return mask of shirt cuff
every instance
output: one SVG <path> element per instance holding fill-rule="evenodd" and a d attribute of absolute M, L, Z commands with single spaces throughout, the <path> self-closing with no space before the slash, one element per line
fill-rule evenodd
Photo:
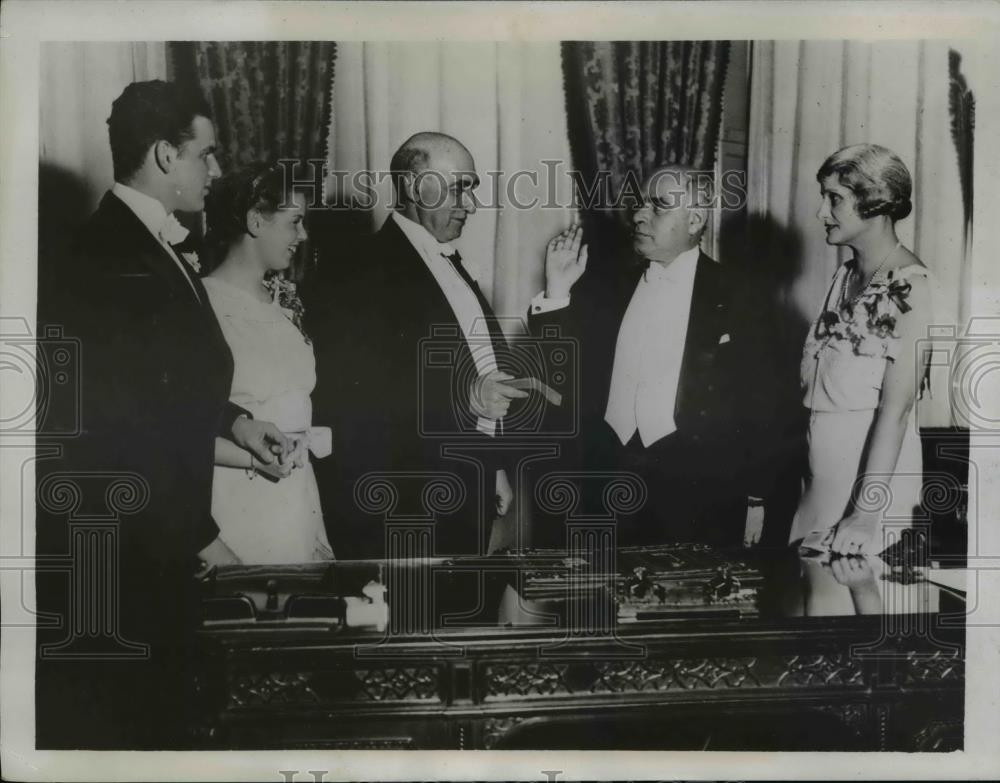
<path fill-rule="evenodd" d="M 539 314 L 549 312 L 567 307 L 570 303 L 570 297 L 558 298 L 552 299 L 545 297 L 545 292 L 541 291 L 531 300 L 530 307 L 531 314 Z"/>
<path fill-rule="evenodd" d="M 491 437 L 496 437 L 497 421 L 495 420 L 483 417 L 477 417 L 477 430 L 482 433 Z"/>

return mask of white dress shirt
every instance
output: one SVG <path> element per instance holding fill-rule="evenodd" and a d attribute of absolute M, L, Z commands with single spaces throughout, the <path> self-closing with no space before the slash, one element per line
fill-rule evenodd
<path fill-rule="evenodd" d="M 450 244 L 438 242 L 423 226 L 394 211 L 391 216 L 420 255 L 445 296 L 458 322 L 475 364 L 477 373 L 482 376 L 498 369 L 485 315 L 473 290 L 460 275 L 448 257 L 456 252 Z M 477 420 L 477 430 L 493 437 L 497 429 L 497 421 L 480 416 Z"/>
<path fill-rule="evenodd" d="M 699 249 L 695 247 L 682 253 L 666 266 L 652 260 L 636 287 L 622 321 L 617 340 L 605 420 L 615 431 L 624 446 L 638 430 L 645 448 L 675 431 L 674 411 L 687 333 L 689 316 Z"/>
<path fill-rule="evenodd" d="M 136 216 L 164 248 L 180 269 L 195 295 L 200 300 L 197 290 L 192 280 L 192 272 L 180 258 L 171 246 L 164 238 L 164 231 L 179 225 L 174 217 L 168 212 L 160 201 L 119 182 L 115 182 L 110 191 L 131 209 Z"/>
<path fill-rule="evenodd" d="M 673 415 L 687 332 L 694 281 L 700 249 L 696 247 L 678 255 L 667 267 L 653 260 L 637 285 L 622 322 L 617 339 L 608 404 L 604 418 L 615 431 L 624 446 L 638 429 L 645 447 L 677 430 Z M 531 300 L 532 313 L 545 313 L 568 306 L 571 298 L 549 299 L 542 291 Z"/>

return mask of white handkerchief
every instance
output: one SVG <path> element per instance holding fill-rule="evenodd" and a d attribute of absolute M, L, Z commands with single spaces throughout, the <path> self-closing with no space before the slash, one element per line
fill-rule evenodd
<path fill-rule="evenodd" d="M 724 333 L 719 339 L 719 345 L 724 344 L 730 342 L 730 336 L 728 333 Z"/>

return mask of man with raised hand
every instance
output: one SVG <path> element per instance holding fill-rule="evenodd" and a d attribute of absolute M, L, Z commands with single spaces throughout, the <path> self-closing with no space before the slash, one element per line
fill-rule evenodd
<path fill-rule="evenodd" d="M 761 342 L 748 336 L 747 322 L 736 314 L 734 292 L 724 268 L 699 249 L 710 214 L 711 193 L 695 171 L 677 164 L 656 170 L 643 184 L 642 199 L 632 216 L 633 246 L 638 263 L 620 263 L 602 275 L 583 276 L 588 260 L 580 226 L 574 226 L 551 240 L 546 257 L 546 289 L 532 301 L 528 317 L 533 331 L 546 324 L 558 324 L 564 335 L 578 338 L 582 369 L 579 399 L 582 438 L 580 466 L 591 471 L 629 471 L 644 480 L 647 496 L 642 508 L 618 521 L 619 545 L 697 542 L 740 547 L 748 517 L 757 517 L 769 478 L 752 463 L 769 416 L 769 401 L 758 393 L 760 376 L 768 371 L 756 363 Z"/>

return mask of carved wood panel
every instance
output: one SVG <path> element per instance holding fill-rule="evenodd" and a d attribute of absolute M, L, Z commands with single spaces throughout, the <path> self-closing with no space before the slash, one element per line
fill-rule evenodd
<path fill-rule="evenodd" d="M 490 664 L 485 669 L 485 701 L 561 696 L 676 691 L 740 689 L 749 688 L 860 687 L 865 686 L 865 671 L 859 662 L 847 655 L 832 654 L 828 655 L 798 656 L 710 658 L 599 662 Z"/>
<path fill-rule="evenodd" d="M 322 672 L 311 671 L 287 673 L 241 673 L 230 677 L 228 699 L 230 707 L 254 707 L 284 705 L 330 704 L 348 702 L 379 702 L 436 701 L 440 699 L 439 674 L 435 666 L 412 666 L 408 667 L 371 667 L 363 669 Z"/>

